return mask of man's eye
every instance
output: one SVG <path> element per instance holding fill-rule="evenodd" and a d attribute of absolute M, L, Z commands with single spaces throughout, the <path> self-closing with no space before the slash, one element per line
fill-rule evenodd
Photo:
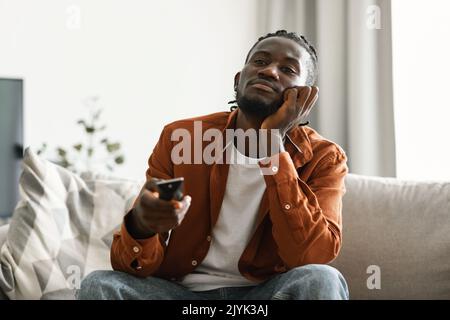
<path fill-rule="evenodd" d="M 256 65 L 265 65 L 266 63 L 264 60 L 260 59 L 255 59 L 254 62 Z"/>
<path fill-rule="evenodd" d="M 296 72 L 295 70 L 289 67 L 283 67 L 282 70 L 284 72 L 292 74 L 295 74 Z"/>

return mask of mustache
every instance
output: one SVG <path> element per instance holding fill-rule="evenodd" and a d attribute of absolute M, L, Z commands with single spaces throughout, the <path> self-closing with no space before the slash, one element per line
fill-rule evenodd
<path fill-rule="evenodd" d="M 241 101 L 242 103 L 242 99 L 245 101 L 249 101 L 249 100 L 244 92 L 240 90 L 236 90 L 234 96 L 235 99 L 228 102 L 228 104 L 237 104 Z M 277 97 L 274 98 L 273 101 L 269 102 L 268 104 L 272 106 L 273 108 L 275 105 L 277 110 L 283 104 L 284 100 L 284 96 L 281 94 L 277 94 Z M 255 102 L 259 100 L 256 97 Z M 251 85 L 250 83 L 247 85 Z"/>

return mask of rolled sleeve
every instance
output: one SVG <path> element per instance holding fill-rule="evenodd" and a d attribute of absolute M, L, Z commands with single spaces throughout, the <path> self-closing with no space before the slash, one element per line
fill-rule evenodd
<path fill-rule="evenodd" d="M 125 221 L 126 217 L 125 217 L 120 230 L 114 236 L 112 247 L 111 263 L 114 270 L 122 271 L 133 274 L 137 276 L 144 277 L 148 276 L 156 272 L 162 262 L 164 255 L 165 245 L 160 233 L 146 239 L 134 239 L 127 230 Z"/>
<path fill-rule="evenodd" d="M 345 191 L 344 184 L 344 179 L 347 172 L 346 160 L 345 156 L 337 153 L 330 154 L 317 166 L 314 176 L 307 182 L 301 180 L 290 156 L 286 151 L 272 157 L 260 164 L 261 168 L 269 169 L 275 174 L 265 174 L 264 177 L 268 191 L 269 203 L 269 212 L 273 227 L 273 236 L 278 245 L 279 255 L 289 269 L 310 263 L 328 263 L 336 257 L 339 251 L 341 243 L 341 207 L 342 197 Z"/>

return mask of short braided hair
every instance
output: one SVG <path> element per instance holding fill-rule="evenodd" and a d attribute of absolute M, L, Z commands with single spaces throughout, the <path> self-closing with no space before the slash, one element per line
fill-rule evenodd
<path fill-rule="evenodd" d="M 318 73 L 318 64 L 317 66 L 318 59 L 316 50 L 312 44 L 310 44 L 308 40 L 303 35 L 299 35 L 294 32 L 288 32 L 285 30 L 279 30 L 273 33 L 269 33 L 264 36 L 261 36 L 258 40 L 252 47 L 249 51 L 246 58 L 245 63 L 247 63 L 251 52 L 258 43 L 265 39 L 273 37 L 280 37 L 289 39 L 294 41 L 297 43 L 307 51 L 310 57 L 306 60 L 306 67 L 308 74 L 306 80 L 306 85 L 313 85 L 317 79 Z"/>

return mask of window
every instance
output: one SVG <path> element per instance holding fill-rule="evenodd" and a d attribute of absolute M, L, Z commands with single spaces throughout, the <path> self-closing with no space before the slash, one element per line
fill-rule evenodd
<path fill-rule="evenodd" d="M 395 120 L 396 128 L 397 172 L 399 178 L 414 179 L 450 179 L 450 4 L 449 0 L 411 0 L 407 1 L 392 0 L 393 68 Z"/>

